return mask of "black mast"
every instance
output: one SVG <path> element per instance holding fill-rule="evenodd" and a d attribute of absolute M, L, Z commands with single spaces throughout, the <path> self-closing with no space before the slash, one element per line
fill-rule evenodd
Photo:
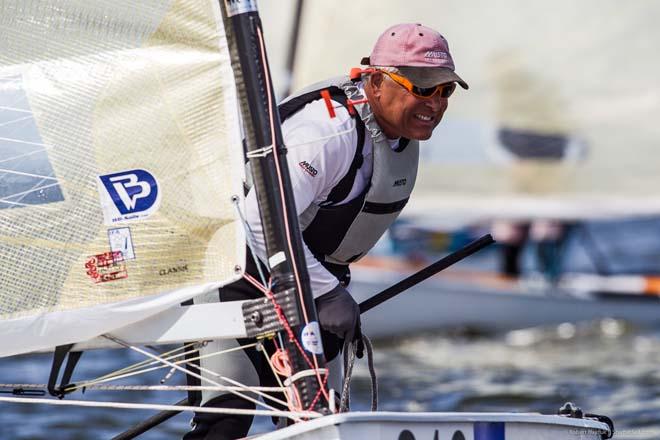
<path fill-rule="evenodd" d="M 234 70 L 242 73 L 237 76 L 237 85 L 246 138 L 247 155 L 250 159 L 252 174 L 261 216 L 270 270 L 272 292 L 276 297 L 293 298 L 298 321 L 290 323 L 292 332 L 283 335 L 284 347 L 291 363 L 293 374 L 316 368 L 325 368 L 325 360 L 322 352 L 313 353 L 301 347 L 310 347 L 302 339 L 303 329 L 308 334 L 312 330 L 320 348 L 320 335 L 317 324 L 318 320 L 309 281 L 290 181 L 276 102 L 266 56 L 261 22 L 254 0 L 223 0 L 221 4 Z M 320 411 L 327 409 L 327 402 L 321 394 L 318 374 L 304 375 L 294 381 L 302 409 Z"/>

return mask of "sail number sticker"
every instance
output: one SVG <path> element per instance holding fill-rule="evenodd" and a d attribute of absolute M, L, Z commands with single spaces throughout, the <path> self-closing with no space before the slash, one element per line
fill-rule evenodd
<path fill-rule="evenodd" d="M 256 12 L 258 9 L 256 0 L 225 0 L 225 3 L 228 17 L 231 17 L 235 15 L 251 12 Z"/>
<path fill-rule="evenodd" d="M 152 173 L 141 169 L 135 169 L 126 171 L 98 176 L 98 186 L 105 224 L 113 225 L 119 222 L 141 220 L 156 212 L 160 204 L 160 194 L 158 182 Z"/>
<path fill-rule="evenodd" d="M 128 276 L 124 259 L 121 251 L 110 251 L 89 257 L 86 261 L 85 266 L 86 273 L 96 284 L 106 282 L 127 278 Z"/>
<path fill-rule="evenodd" d="M 125 260 L 132 260 L 136 259 L 130 228 L 126 227 L 122 227 L 120 228 L 113 228 L 108 230 L 108 235 L 111 251 L 115 252 L 119 251 L 124 259 Z"/>
<path fill-rule="evenodd" d="M 318 322 L 312 321 L 303 327 L 301 335 L 301 341 L 304 349 L 311 353 L 319 355 L 323 353 L 323 348 L 322 344 L 320 328 Z"/>

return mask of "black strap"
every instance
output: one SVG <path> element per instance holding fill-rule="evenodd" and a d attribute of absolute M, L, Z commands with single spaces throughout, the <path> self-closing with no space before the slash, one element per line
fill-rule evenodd
<path fill-rule="evenodd" d="M 342 286 L 347 287 L 350 283 L 351 278 L 351 274 L 350 269 L 348 265 L 336 264 L 324 261 L 323 256 L 315 255 L 315 256 L 324 267 L 327 270 L 334 276 L 335 276 Z"/>
<path fill-rule="evenodd" d="M 70 381 L 75 367 L 83 352 L 70 352 L 70 351 L 74 344 L 67 344 L 69 345 L 57 346 L 55 349 L 53 361 L 47 387 L 50 394 L 61 399 L 63 398 L 66 393 L 65 389 L 67 385 L 70 385 Z M 56 385 L 57 380 L 63 363 L 67 356 L 68 355 L 67 363 L 59 386 Z"/>
<path fill-rule="evenodd" d="M 406 198 L 404 199 L 390 203 L 379 203 L 366 201 L 362 209 L 363 212 L 374 214 L 388 214 L 400 212 L 405 206 L 410 198 Z"/>
<path fill-rule="evenodd" d="M 330 192 L 326 200 L 320 206 L 325 206 L 335 204 L 340 202 L 348 196 L 354 184 L 357 172 L 361 167 L 364 161 L 363 152 L 365 137 L 365 126 L 363 121 L 358 117 L 355 118 L 358 138 L 357 141 L 355 154 L 348 171 L 344 177 L 339 182 Z"/>
<path fill-rule="evenodd" d="M 408 145 L 410 141 L 410 139 L 405 138 L 401 137 L 399 140 L 397 147 L 392 150 L 398 153 L 399 152 L 403 152 Z"/>
<path fill-rule="evenodd" d="M 314 90 L 295 97 L 285 102 L 278 105 L 278 110 L 281 122 L 283 122 L 287 119 L 310 103 L 317 100 L 322 99 L 320 92 L 324 90 L 328 90 L 333 100 L 336 100 L 345 106 L 346 96 L 340 88 L 336 86 L 330 86 L 330 87 Z M 342 95 L 344 99 L 342 103 L 341 100 Z"/>

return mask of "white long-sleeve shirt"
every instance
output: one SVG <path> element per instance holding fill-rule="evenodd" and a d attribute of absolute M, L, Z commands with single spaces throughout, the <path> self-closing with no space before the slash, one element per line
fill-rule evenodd
<path fill-rule="evenodd" d="M 312 204 L 319 204 L 327 199 L 330 192 L 348 172 L 356 152 L 357 142 L 357 131 L 355 127 L 355 121 L 344 107 L 334 101 L 336 117 L 330 118 L 325 102 L 321 99 L 310 103 L 282 123 L 282 131 L 285 144 L 288 148 L 287 157 L 296 210 L 298 216 Z M 339 282 L 316 258 L 305 244 L 304 252 L 313 295 L 317 297 L 333 289 Z M 265 243 L 254 188 L 247 195 L 246 206 L 246 217 L 253 235 L 253 243 L 260 259 L 265 260 Z M 353 186 L 349 194 L 341 203 L 348 202 L 362 193 L 371 178 L 373 142 L 366 131 L 363 149 L 364 161 L 356 176 Z M 398 145 L 398 139 L 389 141 L 393 149 Z"/>

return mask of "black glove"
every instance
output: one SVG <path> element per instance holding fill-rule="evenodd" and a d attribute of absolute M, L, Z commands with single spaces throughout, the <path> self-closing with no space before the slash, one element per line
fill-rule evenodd
<path fill-rule="evenodd" d="M 358 345 L 358 357 L 362 357 L 362 344 L 360 314 L 359 306 L 347 290 L 342 285 L 337 285 L 334 289 L 322 295 L 315 300 L 320 326 L 324 329 L 336 335 L 340 338 L 350 341 L 355 341 Z"/>

